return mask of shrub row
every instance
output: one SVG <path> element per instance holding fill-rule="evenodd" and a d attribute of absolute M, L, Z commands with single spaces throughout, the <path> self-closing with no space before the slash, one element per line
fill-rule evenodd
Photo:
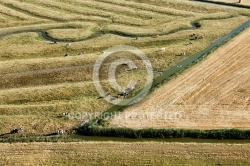
<path fill-rule="evenodd" d="M 4 136 L 0 137 L 0 143 L 4 143 L 8 142 L 6 143 L 23 142 L 70 142 L 77 141 L 77 140 L 68 136 L 41 136 L 43 135 L 39 136 L 36 135 L 32 136 L 27 136 L 16 134 L 18 135 L 10 136 Z"/>
<path fill-rule="evenodd" d="M 86 125 L 78 129 L 78 134 L 84 135 L 87 136 L 96 136 L 117 137 L 138 138 L 193 138 L 214 139 L 250 139 L 250 130 L 229 129 L 209 130 L 200 130 L 178 129 L 150 129 L 152 128 L 146 129 L 142 129 L 120 128 L 109 128 L 90 126 Z"/>

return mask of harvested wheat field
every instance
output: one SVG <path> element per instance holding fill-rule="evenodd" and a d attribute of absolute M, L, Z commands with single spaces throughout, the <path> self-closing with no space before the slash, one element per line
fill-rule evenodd
<path fill-rule="evenodd" d="M 119 116 L 118 116 L 111 121 L 111 125 L 114 126 L 136 128 L 170 128 L 203 129 L 237 128 L 242 129 L 250 129 L 250 42 L 250 27 L 227 43 L 226 45 L 222 46 L 210 55 L 203 61 L 187 70 L 177 77 L 164 85 L 158 89 L 141 102 L 127 109 Z"/>
<path fill-rule="evenodd" d="M 250 163 L 249 159 L 250 155 L 250 144 L 226 144 L 194 143 L 167 143 L 153 142 L 133 143 L 111 142 L 82 142 L 80 143 L 28 143 L 0 144 L 1 148 L 0 164 L 6 165 L 249 165 Z"/>

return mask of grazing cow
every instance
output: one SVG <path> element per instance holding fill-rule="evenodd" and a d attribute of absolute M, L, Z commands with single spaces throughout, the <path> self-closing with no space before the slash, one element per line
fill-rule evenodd
<path fill-rule="evenodd" d="M 136 37 L 136 40 L 139 40 L 140 38 L 141 37 Z"/>
<path fill-rule="evenodd" d="M 205 37 L 202 35 L 197 38 L 199 39 L 203 39 Z"/>
<path fill-rule="evenodd" d="M 193 35 L 188 35 L 190 36 L 190 40 L 192 40 L 203 39 L 205 37 L 202 35 L 191 34 Z"/>
<path fill-rule="evenodd" d="M 165 52 L 166 50 L 166 48 L 160 48 L 159 51 Z"/>
<path fill-rule="evenodd" d="M 128 71 L 138 70 L 139 68 L 136 66 L 131 69 L 126 70 Z"/>
<path fill-rule="evenodd" d="M 66 47 L 71 46 L 71 43 L 68 43 L 65 45 Z"/>
<path fill-rule="evenodd" d="M 65 132 L 61 129 L 58 129 L 56 132 L 57 135 L 61 135 Z"/>
<path fill-rule="evenodd" d="M 178 56 L 185 56 L 187 54 L 184 52 L 180 52 L 182 53 L 175 55 Z"/>
<path fill-rule="evenodd" d="M 20 128 L 18 128 L 11 130 L 10 134 L 11 133 L 14 134 L 15 133 L 19 133 L 23 131 L 24 130 L 21 126 Z"/>
<path fill-rule="evenodd" d="M 184 56 L 187 54 L 184 52 L 183 52 L 179 55 Z"/>
<path fill-rule="evenodd" d="M 153 36 L 153 38 L 158 38 L 159 36 L 160 35 L 157 35 Z"/>
<path fill-rule="evenodd" d="M 126 88 L 123 93 L 126 95 L 128 95 L 132 93 L 133 90 L 134 92 L 135 87 L 133 86 L 130 88 Z"/>
<path fill-rule="evenodd" d="M 132 70 L 138 70 L 138 67 L 133 67 Z"/>
<path fill-rule="evenodd" d="M 77 54 L 79 55 L 79 56 L 84 54 L 81 52 Z"/>
<path fill-rule="evenodd" d="M 62 115 L 64 116 L 68 116 L 69 113 L 67 112 L 63 112 Z"/>
<path fill-rule="evenodd" d="M 122 93 L 118 93 L 117 96 L 119 98 L 125 98 L 127 95 L 125 93 L 121 92 Z"/>
<path fill-rule="evenodd" d="M 195 36 L 197 34 L 190 34 L 192 35 L 188 35 L 191 37 Z"/>
<path fill-rule="evenodd" d="M 70 55 L 67 53 L 63 56 L 66 57 Z"/>
<path fill-rule="evenodd" d="M 57 42 L 55 41 L 52 42 L 55 44 L 57 44 Z"/>
<path fill-rule="evenodd" d="M 124 65 L 125 66 L 130 64 L 130 62 L 125 62 L 120 65 Z"/>

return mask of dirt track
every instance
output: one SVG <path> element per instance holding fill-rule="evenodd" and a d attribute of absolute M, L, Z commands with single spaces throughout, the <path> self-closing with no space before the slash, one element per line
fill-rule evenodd
<path fill-rule="evenodd" d="M 123 113 L 112 120 L 111 125 L 114 126 L 122 126 L 134 128 L 147 128 L 151 127 L 156 128 L 183 128 L 206 129 L 229 128 L 235 128 L 250 129 L 250 42 L 250 28 L 249 28 L 234 38 L 227 44 L 223 46 L 207 57 L 207 59 L 193 67 L 189 69 L 154 92 L 141 102 L 127 109 Z"/>

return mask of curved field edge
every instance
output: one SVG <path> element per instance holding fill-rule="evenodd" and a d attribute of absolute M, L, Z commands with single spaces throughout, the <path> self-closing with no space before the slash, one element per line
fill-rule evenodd
<path fill-rule="evenodd" d="M 77 130 L 79 134 L 88 135 L 108 136 L 129 137 L 141 138 L 149 136 L 150 138 L 159 137 L 168 138 L 173 136 L 180 131 L 180 135 L 177 134 L 177 138 L 182 137 L 205 138 L 211 138 L 216 139 L 221 138 L 222 140 L 225 136 L 228 139 L 250 139 L 249 134 L 250 130 L 229 129 L 213 130 L 197 130 L 175 129 L 143 129 L 139 130 L 126 128 L 115 128 L 99 127 L 106 124 L 113 116 L 118 114 L 124 110 L 128 105 L 141 96 L 137 96 L 140 92 L 139 90 L 135 95 L 135 97 L 130 98 L 129 100 L 123 101 L 120 105 L 116 105 L 112 107 L 106 111 L 98 118 L 93 119 L 89 122 L 87 122 Z M 156 86 L 168 79 L 173 75 L 192 65 L 197 62 L 200 58 L 202 58 L 214 49 L 236 35 L 242 31 L 250 25 L 250 20 L 248 21 L 229 33 L 218 40 L 212 43 L 209 47 L 198 53 L 180 62 L 172 68 L 164 72 L 164 74 L 154 81 L 152 85 L 151 90 Z"/>
<path fill-rule="evenodd" d="M 13 35 L 23 33 L 36 32 L 42 40 L 48 41 L 65 42 L 78 42 L 85 41 L 96 38 L 106 35 L 110 34 L 125 37 L 133 38 L 138 37 L 142 38 L 147 37 L 154 37 L 157 35 L 163 36 L 173 34 L 181 31 L 197 29 L 201 27 L 201 21 L 210 20 L 218 20 L 232 18 L 235 16 L 233 15 L 226 15 L 222 16 L 215 15 L 213 16 L 206 16 L 199 18 L 197 18 L 189 22 L 188 22 L 184 25 L 176 25 L 172 28 L 168 28 L 168 31 L 159 33 L 160 32 L 156 32 L 146 33 L 145 32 L 133 33 L 135 29 L 138 32 L 138 27 L 135 28 L 130 30 L 131 32 L 127 31 L 123 31 L 121 30 L 121 26 L 116 27 L 116 25 L 108 27 L 105 29 L 98 30 L 93 32 L 86 36 L 81 36 L 76 38 L 62 37 L 55 37 L 57 36 L 50 31 L 60 29 L 65 30 L 69 29 L 75 30 L 83 27 L 83 23 L 79 22 L 75 22 L 55 24 L 46 24 L 18 27 L 17 29 L 16 27 L 12 28 L 4 28 L 0 29 L 0 39 L 3 38 Z M 139 28 L 142 31 L 144 31 L 144 28 Z M 94 26 L 92 24 L 92 30 Z M 56 33 L 61 33 L 60 31 Z M 126 26 L 123 27 L 126 29 Z M 91 23 L 87 24 L 91 25 Z"/>
<path fill-rule="evenodd" d="M 181 31 L 197 29 L 201 27 L 201 21 L 210 20 L 219 20 L 231 18 L 235 17 L 234 13 L 230 15 L 226 14 L 217 13 L 217 14 L 208 15 L 196 18 L 190 21 L 182 20 L 186 23 L 179 24 L 180 20 L 176 21 L 175 25 L 167 26 L 168 31 L 160 32 L 154 30 L 151 32 L 147 32 L 149 31 L 148 27 L 147 29 L 138 27 L 128 29 L 127 26 L 116 25 L 108 26 L 105 28 L 97 30 L 93 23 L 89 23 L 86 25 L 91 25 L 92 31 L 86 36 L 70 37 L 57 37 L 55 32 L 53 35 L 52 30 L 58 30 L 58 34 L 62 33 L 63 30 L 68 30 L 72 29 L 72 32 L 76 30 L 80 31 L 79 28 L 83 28 L 83 24 L 79 22 L 60 23 L 54 24 L 56 23 L 46 24 L 32 25 L 19 27 L 1 28 L 0 31 L 0 39 L 9 36 L 17 34 L 22 33 L 36 32 L 42 40 L 48 41 L 65 42 L 79 42 L 97 38 L 110 34 L 115 35 L 122 37 L 136 38 L 137 37 L 145 38 L 150 37 L 155 37 L 156 35 L 163 36 L 178 33 Z M 166 25 L 163 23 L 162 27 Z M 126 29 L 125 31 L 120 29 Z"/>

